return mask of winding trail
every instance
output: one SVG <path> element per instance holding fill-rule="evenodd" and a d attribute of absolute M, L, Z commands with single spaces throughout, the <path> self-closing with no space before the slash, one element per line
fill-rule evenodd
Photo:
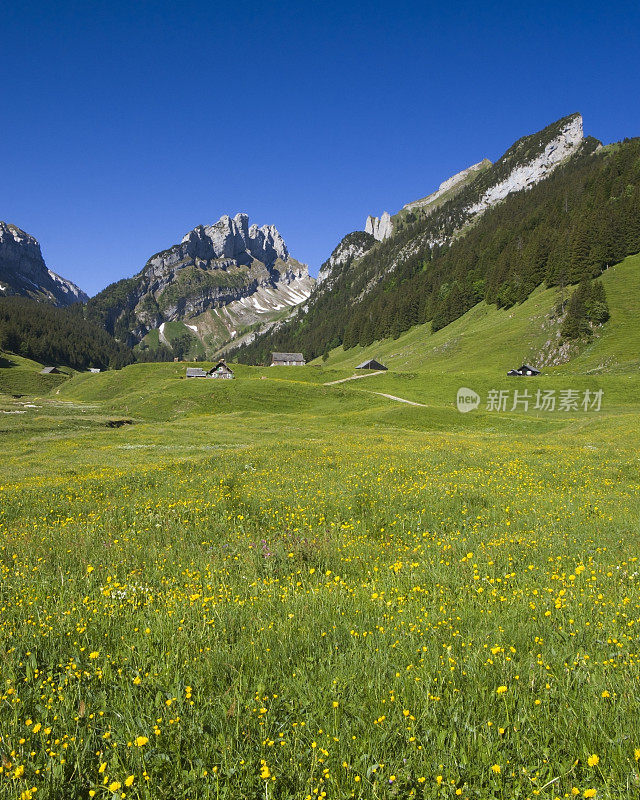
<path fill-rule="evenodd" d="M 384 374 L 387 370 L 380 370 L 361 375 L 354 375 L 350 377 L 324 383 L 323 386 L 328 386 L 340 384 L 345 382 L 374 376 Z M 427 407 L 425 404 L 398 397 L 390 394 L 368 390 L 361 390 L 398 402 L 419 407 Z"/>
<path fill-rule="evenodd" d="M 353 375 L 353 376 L 325 383 L 323 385 L 327 386 L 334 385 L 342 383 L 353 380 L 361 379 L 378 375 L 384 374 L 385 370 L 378 370 L 370 373 L 359 375 Z"/>
<path fill-rule="evenodd" d="M 426 405 L 421 403 L 402 398 L 389 394 L 378 392 L 370 392 L 372 393 L 395 401 L 407 404 L 414 406 L 423 407 L 427 407 Z"/>

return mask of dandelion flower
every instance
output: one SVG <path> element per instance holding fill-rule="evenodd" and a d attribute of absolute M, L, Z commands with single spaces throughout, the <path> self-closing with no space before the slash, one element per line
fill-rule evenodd
<path fill-rule="evenodd" d="M 99 656 L 99 652 L 97 651 L 93 651 L 89 654 L 89 658 L 93 660 L 97 659 Z"/>
<path fill-rule="evenodd" d="M 588 765 L 592 767 L 598 765 L 599 761 L 600 760 L 598 755 L 596 754 L 592 754 L 592 755 L 588 757 L 587 761 Z"/>
<path fill-rule="evenodd" d="M 493 772 L 496 774 L 500 774 L 501 770 L 501 768 L 499 764 L 494 764 L 491 768 L 492 772 Z"/>
<path fill-rule="evenodd" d="M 501 695 L 507 692 L 507 686 L 503 685 L 497 688 L 496 693 L 499 695 Z"/>
<path fill-rule="evenodd" d="M 131 776 L 128 776 L 124 782 L 124 783 L 126 787 L 130 787 L 134 782 L 134 775 L 129 775 Z"/>
<path fill-rule="evenodd" d="M 144 736 L 138 736 L 134 741 L 135 746 L 140 747 L 142 747 L 146 745 L 149 741 L 148 737 Z"/>

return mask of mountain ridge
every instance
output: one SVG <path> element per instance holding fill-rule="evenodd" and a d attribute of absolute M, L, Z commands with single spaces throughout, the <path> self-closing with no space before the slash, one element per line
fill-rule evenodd
<path fill-rule="evenodd" d="M 606 149 L 594 138 L 584 137 L 581 114 L 566 115 L 542 130 L 519 139 L 495 163 L 482 169 L 428 215 L 417 209 L 404 210 L 390 237 L 377 241 L 344 269 L 344 264 L 327 264 L 323 277 L 304 306 L 304 317 L 299 310 L 292 319 L 238 353 L 238 358 L 253 363 L 261 361 L 269 350 L 303 351 L 309 359 L 342 345 L 346 348 L 389 336 L 396 336 L 416 323 L 433 320 L 434 330 L 447 324 L 483 298 L 500 307 L 523 301 L 540 282 L 555 285 L 597 275 L 606 266 L 640 249 L 640 189 L 640 176 L 634 160 L 637 140 Z M 629 188 L 617 186 L 627 179 Z"/>
<path fill-rule="evenodd" d="M 273 313 L 297 304 L 308 297 L 315 282 L 308 273 L 308 267 L 291 256 L 281 235 L 274 225 L 249 225 L 248 215 L 239 212 L 234 218 L 224 215 L 213 225 L 199 225 L 183 236 L 180 242 L 151 256 L 137 274 L 108 286 L 87 303 L 87 315 L 99 320 L 110 333 L 132 345 L 140 344 L 149 332 L 168 322 L 195 320 L 195 324 L 188 327 L 195 337 L 199 335 L 198 317 L 209 312 L 219 317 L 222 328 L 205 343 L 208 350 L 215 350 L 239 334 L 241 329 L 263 322 L 269 322 Z M 220 310 L 232 306 L 225 315 Z"/>
<path fill-rule="evenodd" d="M 50 303 L 59 307 L 64 307 L 77 302 L 86 302 L 88 296 L 76 285 L 48 268 L 43 258 L 40 245 L 37 239 L 14 224 L 0 221 L 0 297 L 19 296 Z"/>

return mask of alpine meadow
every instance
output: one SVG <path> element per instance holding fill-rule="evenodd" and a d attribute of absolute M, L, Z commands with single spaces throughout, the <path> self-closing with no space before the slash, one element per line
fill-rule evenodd
<path fill-rule="evenodd" d="M 0 798 L 27 800 L 406 800 L 555 800 L 569 798 L 636 800 L 640 791 L 640 425 L 640 138 L 604 145 L 583 133 L 581 115 L 575 113 L 517 141 L 494 165 L 487 158 L 448 179 L 435 191 L 344 236 L 314 280 L 305 264 L 293 258 L 274 224 L 250 225 L 244 212 L 193 228 L 177 243 L 152 255 L 136 275 L 112 283 L 92 298 L 46 267 L 37 239 L 12 223 L 0 223 Z"/>

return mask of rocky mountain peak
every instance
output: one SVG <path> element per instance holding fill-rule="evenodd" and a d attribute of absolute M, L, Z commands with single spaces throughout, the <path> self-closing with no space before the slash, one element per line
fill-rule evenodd
<path fill-rule="evenodd" d="M 77 302 L 84 302 L 89 298 L 76 285 L 48 269 L 43 258 L 39 242 L 32 236 L 13 224 L 0 222 L 0 296 L 17 295 L 52 303 L 58 306 L 65 306 Z"/>
<path fill-rule="evenodd" d="M 249 263 L 252 258 L 270 267 L 278 260 L 287 261 L 289 255 L 285 242 L 275 226 L 267 225 L 259 227 L 255 224 L 249 225 L 249 216 L 244 213 L 238 213 L 232 218 L 228 215 L 224 215 L 215 223 L 205 226 L 199 226 L 185 235 L 181 243 L 186 246 L 185 254 L 205 260 L 228 258 L 241 263 Z"/>
<path fill-rule="evenodd" d="M 132 344 L 140 343 L 150 331 L 157 329 L 160 344 L 168 344 L 162 324 L 184 321 L 187 330 L 211 353 L 224 342 L 243 338 L 248 329 L 268 324 L 308 298 L 315 283 L 306 266 L 291 257 L 282 236 L 274 225 L 250 225 L 248 214 L 239 213 L 234 216 L 224 215 L 215 223 L 197 226 L 186 234 L 179 243 L 152 256 L 137 275 L 106 288 L 89 302 L 91 310 L 100 316 L 108 331 Z"/>

